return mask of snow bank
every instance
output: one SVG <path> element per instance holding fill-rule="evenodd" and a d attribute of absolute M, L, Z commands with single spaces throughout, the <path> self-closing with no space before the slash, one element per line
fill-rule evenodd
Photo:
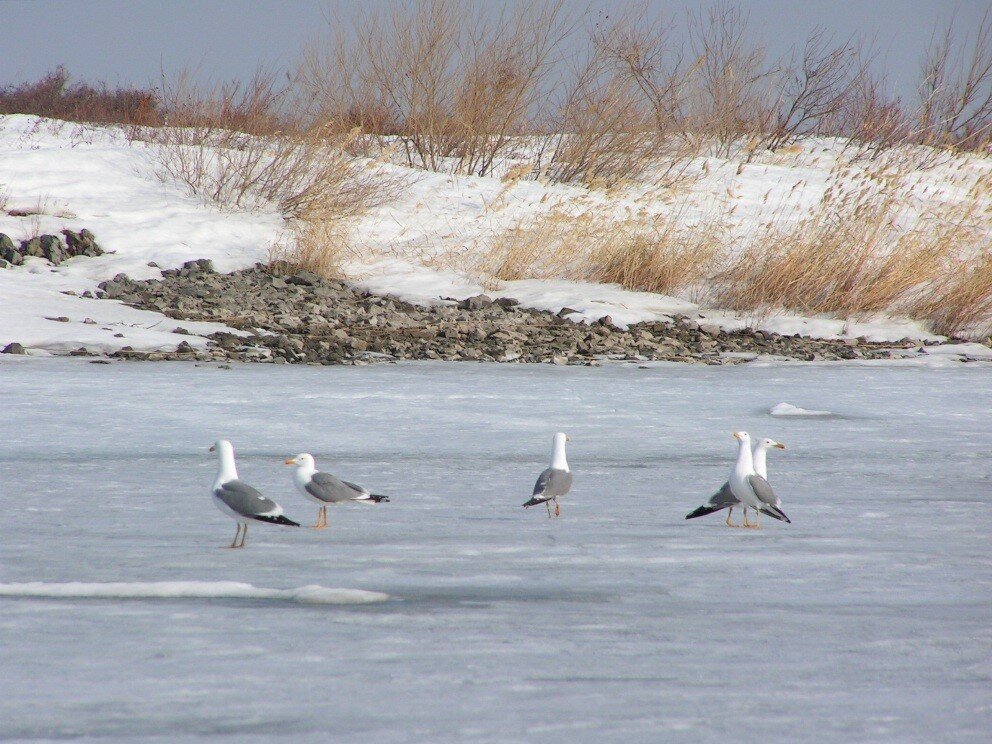
<path fill-rule="evenodd" d="M 328 588 L 317 585 L 308 585 L 286 590 L 259 588 L 247 583 L 232 582 L 184 581 L 126 582 L 92 583 L 77 582 L 59 583 L 37 582 L 0 584 L 0 596 L 13 597 L 84 598 L 175 598 L 272 600 L 305 604 L 364 604 L 387 601 L 391 596 L 380 592 L 352 589 Z"/>
<path fill-rule="evenodd" d="M 788 417 L 813 417 L 828 416 L 832 415 L 829 411 L 819 410 L 810 410 L 795 406 L 785 402 L 782 402 L 772 407 L 769 412 L 771 416 Z"/>

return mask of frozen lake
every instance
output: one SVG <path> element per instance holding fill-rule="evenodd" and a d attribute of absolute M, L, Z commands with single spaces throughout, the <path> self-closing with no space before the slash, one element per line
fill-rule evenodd
<path fill-rule="evenodd" d="M 2 357 L 0 419 L 0 621 L 0 739 L 55 739 L 69 737 L 179 740 L 222 735 L 234 740 L 641 742 L 668 741 L 987 741 L 992 720 L 992 366 L 958 365 L 932 369 L 895 365 L 571 368 L 446 364 L 330 368 L 247 366 L 224 370 L 181 363 L 92 365 L 83 360 Z M 294 491 L 284 457 L 310 450 L 322 468 L 392 496 L 391 504 L 331 508 L 326 532 L 254 524 L 245 550 L 227 550 L 235 525 L 213 506 L 208 492 L 217 466 L 206 448 L 221 435 L 234 441 L 241 476 L 284 505 L 288 516 L 312 525 L 318 508 Z M 727 529 L 720 514 L 687 522 L 683 518 L 725 481 L 736 450 L 730 431 L 741 428 L 788 444 L 770 456 L 770 475 L 793 525 L 763 518 L 761 531 Z M 568 431 L 575 484 L 558 521 L 520 507 L 550 456 L 551 434 Z M 128 582 L 118 593 L 158 592 L 163 597 L 104 597 L 64 582 Z M 769 416 L 768 409 L 781 402 L 834 414 L 815 418 Z M 301 589 L 310 586 L 387 593 L 388 601 L 340 604 L 366 596 Z M 72 597 L 22 597 L 24 582 L 41 582 L 33 591 Z M 139 582 L 175 582 L 150 590 Z"/>

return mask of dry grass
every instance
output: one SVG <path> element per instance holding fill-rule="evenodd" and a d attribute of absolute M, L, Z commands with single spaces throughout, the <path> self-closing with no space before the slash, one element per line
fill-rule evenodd
<path fill-rule="evenodd" d="M 989 236 L 989 222 L 982 206 L 987 203 L 982 179 L 977 180 L 966 200 L 954 205 L 942 205 L 932 214 L 915 215 L 907 206 L 914 193 L 904 181 L 907 171 L 871 172 L 845 189 L 835 182 L 816 209 L 796 220 L 771 220 L 714 280 L 712 300 L 719 306 L 740 311 L 765 313 L 783 309 L 807 313 L 826 313 L 848 318 L 883 312 L 903 313 L 915 319 L 927 320 L 938 333 L 959 333 L 992 320 L 992 270 L 987 249 L 982 250 Z M 901 159 L 898 167 L 909 167 Z"/>
<path fill-rule="evenodd" d="M 588 213 L 577 216 L 558 211 L 553 211 L 535 220 L 515 226 L 497 235 L 482 253 L 484 257 L 476 272 L 488 283 L 534 278 L 548 279 L 555 278 L 617 284 L 631 290 L 675 294 L 693 290 L 704 281 L 723 251 L 723 226 L 718 224 L 686 226 L 678 216 L 633 216 L 620 220 L 598 214 Z"/>
<path fill-rule="evenodd" d="M 607 233 L 591 252 L 588 278 L 593 281 L 618 284 L 627 289 L 673 295 L 695 290 L 712 272 L 720 262 L 725 251 L 726 239 L 726 226 L 716 221 L 688 226 L 679 215 L 625 221 Z"/>
<path fill-rule="evenodd" d="M 306 270 L 326 278 L 336 278 L 342 275 L 342 264 L 352 247 L 352 226 L 343 221 L 333 220 L 316 221 L 308 220 L 299 220 L 292 223 L 292 236 L 269 247 L 267 266 L 270 272 L 277 275 L 294 274 L 301 270 Z"/>
<path fill-rule="evenodd" d="M 936 278 L 926 290 L 905 305 L 904 310 L 912 317 L 927 321 L 934 332 L 945 335 L 978 338 L 986 338 L 992 335 L 992 250 L 986 249 L 968 258 L 957 258 L 950 263 L 946 271 Z"/>

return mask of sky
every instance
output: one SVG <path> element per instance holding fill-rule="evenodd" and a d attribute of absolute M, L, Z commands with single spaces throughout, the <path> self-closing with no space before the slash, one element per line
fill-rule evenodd
<path fill-rule="evenodd" d="M 246 79 L 260 67 L 285 70 L 294 67 L 303 46 L 328 28 L 328 19 L 351 19 L 363 8 L 388 8 L 409 3 L 375 0 L 193 0 L 0 0 L 0 86 L 35 79 L 62 64 L 74 80 L 143 86 L 157 84 L 163 71 L 168 76 L 190 69 L 202 83 Z M 874 40 L 879 59 L 896 93 L 910 95 L 918 74 L 920 57 L 936 27 L 955 17 L 961 31 L 973 30 L 989 7 L 989 0 L 742 0 L 733 4 L 749 13 L 751 33 L 776 57 L 800 45 L 819 26 L 839 40 L 857 34 Z M 705 10 L 711 3 L 682 0 L 644 0 L 649 13 L 684 22 L 687 11 Z M 589 7 L 592 19 L 633 3 L 599 0 L 565 0 L 566 10 L 576 14 Z M 510 5 L 521 0 L 491 1 L 490 7 Z"/>

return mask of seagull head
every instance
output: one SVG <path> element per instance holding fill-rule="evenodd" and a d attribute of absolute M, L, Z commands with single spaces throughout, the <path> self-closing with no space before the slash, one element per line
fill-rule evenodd
<path fill-rule="evenodd" d="M 556 449 L 563 449 L 566 442 L 570 441 L 570 437 L 568 437 L 564 432 L 558 432 L 554 434 L 553 440 L 553 444 Z"/>
<path fill-rule="evenodd" d="M 786 446 L 782 443 L 776 441 L 769 438 L 762 438 L 757 444 L 767 449 L 770 448 L 776 448 L 784 450 L 786 449 Z"/>
<path fill-rule="evenodd" d="M 222 439 L 217 441 L 209 448 L 209 452 L 216 452 L 222 455 L 227 454 L 233 455 L 233 445 L 227 440 Z"/>
<path fill-rule="evenodd" d="M 283 462 L 287 465 L 294 465 L 305 468 L 314 469 L 315 467 L 315 461 L 312 455 L 308 453 L 300 453 L 294 457 L 288 458 Z"/>
<path fill-rule="evenodd" d="M 734 438 L 741 442 L 750 442 L 750 435 L 745 431 L 736 431 L 732 433 Z"/>

